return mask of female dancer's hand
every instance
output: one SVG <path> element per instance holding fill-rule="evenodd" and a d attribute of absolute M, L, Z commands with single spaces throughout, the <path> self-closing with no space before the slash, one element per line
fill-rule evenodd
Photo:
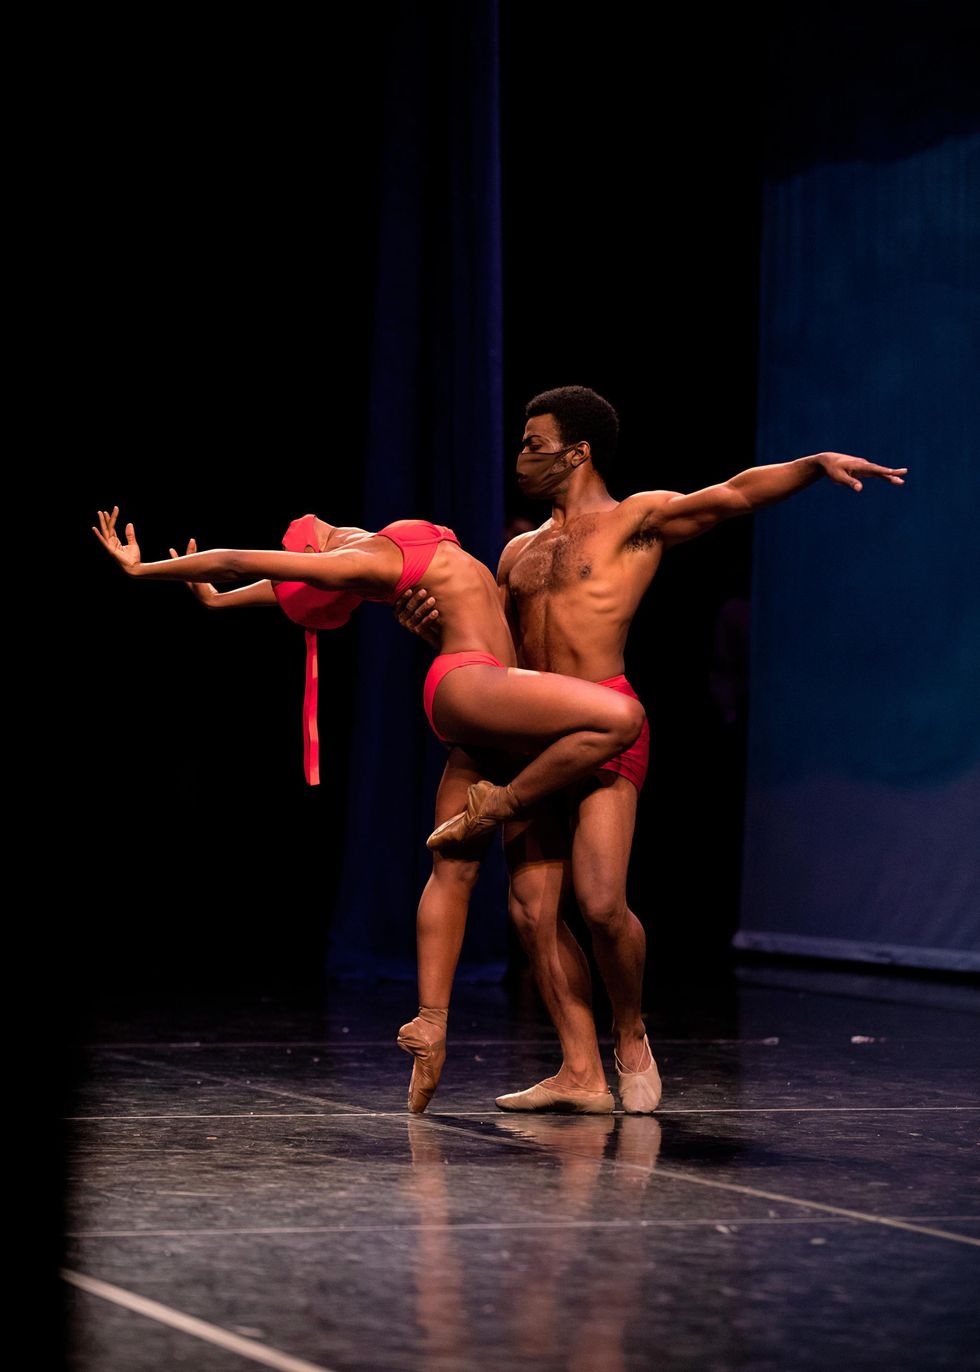
<path fill-rule="evenodd" d="M 185 584 L 199 601 L 207 608 L 213 607 L 215 601 L 219 599 L 219 594 L 211 583 L 187 581 Z M 189 538 L 185 555 L 192 555 L 198 551 L 195 538 Z M 180 556 L 172 546 L 168 551 L 172 560 Z"/>
<path fill-rule="evenodd" d="M 438 618 L 439 614 L 434 598 L 430 597 L 424 588 L 408 589 L 395 605 L 394 612 L 398 623 L 437 649 L 441 647 L 441 625 Z"/>
<path fill-rule="evenodd" d="M 131 522 L 125 526 L 126 544 L 122 543 L 115 530 L 119 507 L 114 505 L 112 512 L 98 511 L 99 527 L 91 526 L 98 539 L 125 572 L 130 575 L 134 575 L 141 563 L 141 554 L 135 535 L 134 527 Z"/>

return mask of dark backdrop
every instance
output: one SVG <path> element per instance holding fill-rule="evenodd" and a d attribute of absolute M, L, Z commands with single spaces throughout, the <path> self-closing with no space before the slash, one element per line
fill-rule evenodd
<path fill-rule="evenodd" d="M 392 91 L 378 34 L 423 21 L 423 6 L 393 5 L 368 13 L 336 12 L 328 34 L 169 32 L 132 40 L 125 64 L 90 56 L 53 141 L 51 165 L 61 209 L 48 252 L 57 316 L 43 359 L 52 381 L 51 431 L 70 470 L 66 539 L 71 576 L 59 578 L 59 600 L 71 598 L 60 667 L 51 806 L 57 822 L 68 977 L 87 1007 L 121 996 L 319 983 L 348 831 L 349 725 L 359 682 L 340 668 L 320 709 L 338 722 L 333 786 L 306 790 L 301 767 L 302 636 L 274 610 L 205 615 L 182 587 L 132 586 L 114 571 L 88 531 L 94 507 L 119 502 L 152 557 L 193 534 L 201 545 L 275 546 L 287 520 L 312 508 L 337 523 L 369 520 L 364 484 L 370 425 L 385 121 Z M 779 129 L 784 151 L 804 144 L 828 99 L 846 114 L 865 97 L 866 64 L 840 55 L 871 50 L 879 19 L 825 6 L 824 46 L 815 45 L 794 7 L 704 18 L 681 8 L 643 17 L 624 7 L 503 4 L 500 24 L 504 498 L 509 518 L 526 515 L 508 478 L 529 394 L 568 381 L 593 385 L 620 408 L 623 446 L 613 494 L 654 487 L 694 490 L 754 462 L 761 129 Z M 723 958 L 737 921 L 743 780 L 746 620 L 752 529 L 740 520 L 670 554 L 635 625 L 626 667 L 654 719 L 654 765 L 640 811 L 631 895 L 651 934 L 651 974 Z M 895 75 L 929 107 L 938 82 L 913 66 Z M 337 661 L 356 660 L 363 624 L 336 635 Z M 931 29 L 933 66 L 952 61 L 941 14 Z M 791 62 L 767 53 L 762 39 L 790 33 Z M 405 888 L 405 921 L 411 921 L 417 890 Z M 96 900 L 81 918 L 73 892 Z M 374 502 L 386 477 L 372 470 Z"/>
<path fill-rule="evenodd" d="M 58 401 L 74 453 L 69 541 L 79 594 L 71 616 L 64 701 L 66 825 L 75 888 L 98 891 L 98 916 L 67 927 L 85 1000 L 147 989 L 224 989 L 319 978 L 346 837 L 349 725 L 357 682 L 342 669 L 330 677 L 320 711 L 341 722 L 334 750 L 335 787 L 303 787 L 299 725 L 303 639 L 274 609 L 206 615 L 182 587 L 136 586 L 119 577 L 88 532 L 94 507 L 119 502 L 151 557 L 194 534 L 200 545 L 275 546 L 287 519 L 313 508 L 337 523 L 368 519 L 363 480 L 370 422 L 387 79 L 373 19 L 346 14 L 331 34 L 330 78 L 287 43 L 257 68 L 253 33 L 230 62 L 216 41 L 174 50 L 180 88 L 145 50 L 124 74 L 100 72 L 59 146 L 59 169 L 75 226 L 56 265 L 66 323 L 56 349 L 68 383 Z M 501 416 L 508 473 L 522 423 L 522 401 L 542 386 L 583 381 L 608 395 L 623 413 L 623 456 L 615 493 L 659 485 L 690 490 L 751 460 L 755 336 L 756 158 L 754 101 L 741 92 L 720 46 L 677 17 L 653 31 L 620 14 L 505 5 L 501 29 L 505 405 Z M 641 822 L 676 859 L 678 835 L 692 851 L 703 835 L 734 860 L 738 847 L 737 733 L 721 728 L 706 676 L 718 607 L 747 590 L 750 528 L 741 525 L 672 557 L 637 625 L 629 669 L 663 727 Z M 686 879 L 652 852 L 635 865 L 636 903 L 662 942 L 677 940 L 692 897 Z M 697 895 L 721 948 L 733 923 L 737 876 L 719 860 Z M 665 90 L 664 73 L 688 69 L 692 83 L 682 107 Z M 353 657 L 364 625 L 353 624 L 335 637 L 338 662 Z M 409 922 L 417 895 L 415 873 L 403 899 Z M 505 480 L 509 516 L 524 514 Z M 386 477 L 374 470 L 374 504 Z"/>

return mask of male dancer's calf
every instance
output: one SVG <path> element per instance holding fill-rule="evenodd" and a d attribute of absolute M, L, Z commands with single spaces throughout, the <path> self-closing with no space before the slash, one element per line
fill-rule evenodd
<path fill-rule="evenodd" d="M 505 1109 L 589 1109 L 600 1105 L 609 1094 L 598 1044 L 592 1008 L 591 978 L 586 958 L 564 917 L 565 902 L 575 899 L 590 932 L 593 951 L 612 1005 L 618 1085 L 625 1109 L 632 1113 L 649 1113 L 659 1104 L 661 1085 L 640 1014 L 646 946 L 645 929 L 627 904 L 626 880 L 637 805 L 637 788 L 625 777 L 606 772 L 539 809 L 533 819 L 508 826 L 504 838 L 510 875 L 510 913 L 525 950 L 542 999 L 558 1033 L 563 1059 L 559 1072 L 525 1091 L 499 1097 L 496 1104 Z"/>

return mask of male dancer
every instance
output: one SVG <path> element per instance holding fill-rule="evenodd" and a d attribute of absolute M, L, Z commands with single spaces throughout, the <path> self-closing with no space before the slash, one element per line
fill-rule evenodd
<path fill-rule="evenodd" d="M 629 691 L 622 674 L 625 644 L 632 617 L 656 572 L 665 549 L 708 531 L 721 521 L 784 499 L 825 477 L 858 491 L 871 475 L 899 486 L 907 469 L 890 469 L 840 453 L 823 453 L 743 471 L 727 481 L 695 492 L 648 491 L 617 501 L 606 488 L 606 476 L 616 448 L 619 418 L 611 405 L 589 388 L 574 386 L 547 391 L 530 400 L 517 468 L 518 481 L 527 496 L 552 501 L 552 515 L 539 529 L 517 536 L 504 548 L 497 575 L 522 668 L 555 671 Z M 597 1044 L 587 959 L 561 915 L 562 902 L 572 890 L 591 933 L 595 957 L 613 1005 L 616 1067 L 621 1100 L 629 1113 L 650 1113 L 660 1100 L 660 1081 L 640 1015 L 645 945 L 644 929 L 626 903 L 626 879 L 639 790 L 647 766 L 642 740 L 577 787 L 539 806 L 531 819 L 509 824 L 504 835 L 511 881 L 509 907 L 563 1050 L 560 1071 L 529 1089 L 498 1097 L 498 1107 L 511 1110 L 607 1111 L 612 1105 Z M 438 609 L 422 587 L 402 604 L 400 622 L 429 636 L 438 623 Z"/>

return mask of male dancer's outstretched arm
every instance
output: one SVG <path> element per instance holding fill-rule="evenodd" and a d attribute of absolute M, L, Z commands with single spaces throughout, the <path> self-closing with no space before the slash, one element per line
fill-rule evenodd
<path fill-rule="evenodd" d="M 881 478 L 895 485 L 903 484 L 907 468 L 891 469 L 848 454 L 825 452 L 782 463 L 762 465 L 744 470 L 726 481 L 688 494 L 671 491 L 642 492 L 626 498 L 619 507 L 623 513 L 641 513 L 643 527 L 657 530 L 667 546 L 691 539 L 707 531 L 723 520 L 753 511 L 783 500 L 826 477 L 859 493 L 863 488 L 862 477 Z"/>

